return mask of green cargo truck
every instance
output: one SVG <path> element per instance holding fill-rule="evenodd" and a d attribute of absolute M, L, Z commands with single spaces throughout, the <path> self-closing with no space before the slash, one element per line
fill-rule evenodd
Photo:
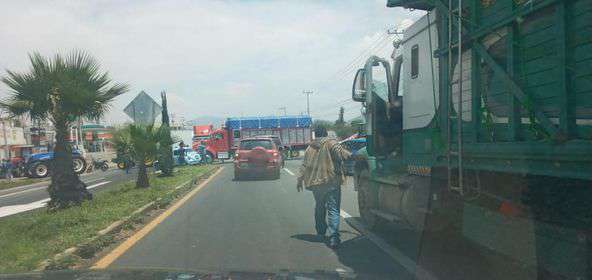
<path fill-rule="evenodd" d="M 403 38 L 395 42 L 392 58 L 370 57 L 354 78 L 352 98 L 365 106 L 367 144 L 367 159 L 356 162 L 354 177 L 362 219 L 371 227 L 378 223 L 391 222 L 419 231 L 456 230 L 463 238 L 542 273 L 591 280 L 592 176 L 592 0 L 557 1 L 547 0 L 465 1 L 389 0 L 387 6 L 425 10 L 426 14 L 404 31 Z"/>

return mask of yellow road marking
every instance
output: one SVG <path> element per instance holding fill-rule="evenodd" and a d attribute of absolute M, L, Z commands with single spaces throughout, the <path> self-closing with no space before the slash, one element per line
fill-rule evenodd
<path fill-rule="evenodd" d="M 222 166 L 219 170 L 182 198 L 172 206 L 149 223 L 129 238 L 108 254 L 102 258 L 91 267 L 91 269 L 104 269 L 114 262 L 118 258 L 122 255 L 136 243 L 144 237 L 169 216 L 198 192 L 223 170 Z"/>

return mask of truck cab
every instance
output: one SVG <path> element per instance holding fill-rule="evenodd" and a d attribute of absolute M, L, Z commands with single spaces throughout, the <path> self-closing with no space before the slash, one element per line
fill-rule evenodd
<path fill-rule="evenodd" d="M 419 230 L 423 229 L 430 198 L 430 178 L 423 176 L 416 176 L 409 172 L 410 168 L 416 171 L 425 173 L 431 159 L 432 143 L 429 130 L 433 122 L 438 101 L 437 82 L 437 61 L 430 55 L 437 46 L 437 29 L 433 22 L 434 14 L 422 18 L 405 30 L 404 39 L 394 42 L 395 47 L 390 58 L 369 57 L 363 67 L 356 72 L 352 87 L 352 100 L 362 103 L 367 146 L 357 153 L 366 155 L 366 159 L 357 161 L 354 167 L 354 180 L 358 195 L 360 214 L 368 226 L 373 227 L 379 220 L 386 220 Z M 432 203 L 430 207 L 435 208 L 437 203 Z M 428 25 L 428 17 L 432 19 Z"/>

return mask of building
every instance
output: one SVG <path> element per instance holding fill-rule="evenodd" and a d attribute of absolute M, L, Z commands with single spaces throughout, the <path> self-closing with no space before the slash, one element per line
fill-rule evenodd
<path fill-rule="evenodd" d="M 0 158 L 4 159 L 17 157 L 26 158 L 32 153 L 33 146 L 29 138 L 26 137 L 25 130 L 25 123 L 24 118 L 11 118 L 5 117 L 0 119 Z"/>
<path fill-rule="evenodd" d="M 113 151 L 113 145 L 111 141 L 113 137 L 114 128 L 113 127 L 100 124 L 82 124 L 81 127 L 82 142 L 84 146 L 84 149 L 88 152 L 106 152 Z"/>

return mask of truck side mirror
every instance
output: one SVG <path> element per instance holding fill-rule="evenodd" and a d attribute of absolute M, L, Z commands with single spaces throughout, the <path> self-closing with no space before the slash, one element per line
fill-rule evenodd
<path fill-rule="evenodd" d="M 358 102 L 362 102 L 366 101 L 366 95 L 365 74 L 365 70 L 363 69 L 358 69 L 355 76 L 352 88 L 352 98 L 353 100 Z"/>

